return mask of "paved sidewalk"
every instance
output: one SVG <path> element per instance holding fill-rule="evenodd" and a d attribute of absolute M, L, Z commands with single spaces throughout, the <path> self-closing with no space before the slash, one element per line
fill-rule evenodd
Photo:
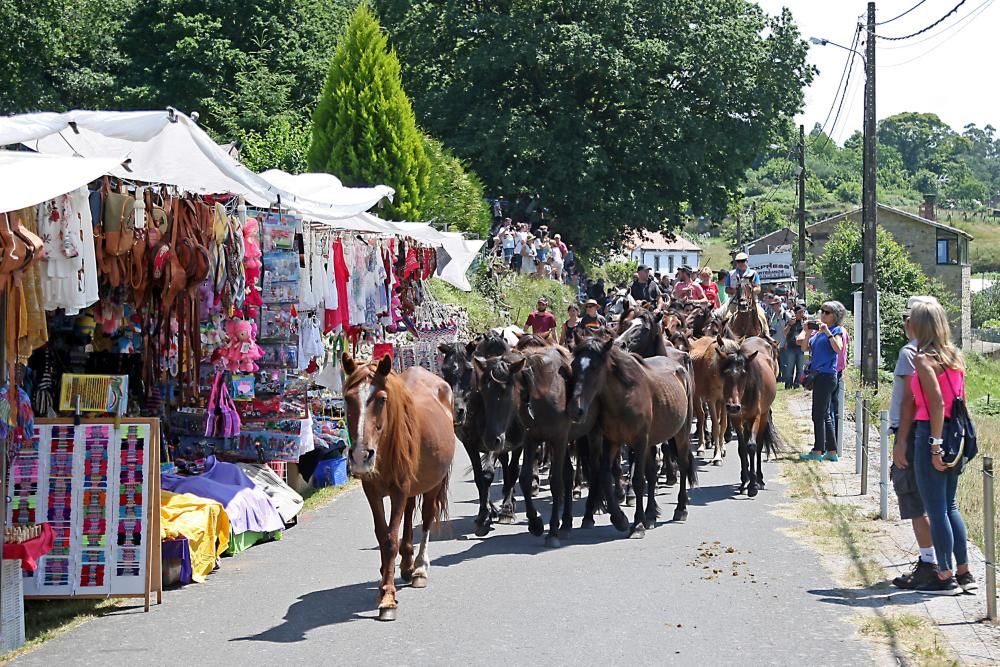
<path fill-rule="evenodd" d="M 307 517 L 280 542 L 258 546 L 230 560 L 204 584 L 166 593 L 165 603 L 145 614 L 133 607 L 93 620 L 19 659 L 16 664 L 45 666 L 86 664 L 203 665 L 264 664 L 312 665 L 337 664 L 473 665 L 477 664 L 784 665 L 856 665 L 873 663 L 873 655 L 847 619 L 855 610 L 822 601 L 820 593 L 836 587 L 814 553 L 785 534 L 791 523 L 774 511 L 788 500 L 778 480 L 777 463 L 764 464 L 769 486 L 754 500 L 734 495 L 740 472 L 734 444 L 723 467 L 701 467 L 702 487 L 694 490 L 687 524 L 662 523 L 640 540 L 623 539 L 602 516 L 594 530 L 577 530 L 561 550 L 549 550 L 527 532 L 520 506 L 518 525 L 500 527 L 482 540 L 471 535 L 476 492 L 468 476 L 464 451 L 455 460 L 451 522 L 432 544 L 432 569 L 427 590 L 400 589 L 399 621 L 389 624 L 374 622 L 378 560 L 368 507 L 361 492 L 352 492 Z M 672 515 L 675 490 L 661 490 L 663 517 Z"/>

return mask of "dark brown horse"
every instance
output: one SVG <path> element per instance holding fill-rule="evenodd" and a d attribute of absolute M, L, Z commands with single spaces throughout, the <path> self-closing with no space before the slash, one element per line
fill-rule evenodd
<path fill-rule="evenodd" d="M 379 620 L 390 621 L 396 618 L 395 560 L 401 554 L 400 575 L 415 588 L 426 587 L 430 563 L 427 549 L 431 528 L 447 516 L 449 479 L 456 439 L 453 424 L 451 390 L 443 380 L 419 367 L 410 368 L 401 375 L 393 372 L 390 356 L 368 364 L 358 364 L 346 353 L 342 362 L 348 376 L 344 386 L 352 474 L 360 479 L 371 509 L 381 554 L 381 581 L 378 606 Z M 413 516 L 417 496 L 422 496 L 422 533 L 419 551 L 414 561 Z M 390 518 L 386 523 L 383 498 L 390 497 Z M 404 529 L 400 541 L 400 523 Z"/>
<path fill-rule="evenodd" d="M 654 527 L 657 514 L 655 494 L 656 470 L 650 463 L 651 445 L 676 439 L 679 451 L 687 449 L 691 416 L 688 388 L 687 368 L 670 357 L 663 356 L 642 359 L 625 351 L 611 338 L 579 338 L 573 354 L 573 389 L 569 411 L 574 420 L 581 421 L 596 406 L 599 410 L 599 425 L 590 438 L 592 452 L 600 452 L 601 487 L 614 526 L 622 531 L 629 530 L 629 524 L 612 489 L 611 464 L 624 444 L 632 445 L 635 455 L 636 512 L 632 524 L 632 534 L 642 537 L 646 528 Z M 674 521 L 681 521 L 687 518 L 687 482 L 696 483 L 695 467 L 687 464 L 689 457 L 680 457 L 683 472 Z M 588 497 L 588 516 L 592 520 L 593 507 Z"/>
<path fill-rule="evenodd" d="M 501 336 L 493 334 L 488 335 L 470 343 L 456 343 L 440 344 L 439 349 L 444 356 L 441 366 L 442 377 L 452 389 L 455 430 L 469 457 L 474 479 L 479 495 L 479 510 L 474 522 L 476 535 L 482 537 L 490 532 L 494 517 L 501 523 L 513 523 L 515 519 L 514 488 L 520 469 L 521 448 L 519 444 L 522 439 L 519 433 L 505 434 L 505 442 L 508 446 L 496 450 L 488 449 L 482 439 L 482 424 L 485 417 L 485 408 L 473 375 L 473 356 L 494 357 L 509 353 L 509 348 Z M 499 510 L 489 501 L 489 491 L 495 477 L 496 460 L 500 463 L 503 474 L 503 499 Z"/>
<path fill-rule="evenodd" d="M 716 353 L 721 360 L 720 371 L 723 378 L 727 412 L 736 430 L 741 461 L 741 477 L 740 494 L 745 490 L 750 498 L 756 496 L 759 488 L 765 486 L 761 467 L 762 450 L 766 448 L 772 453 L 775 448 L 775 439 L 771 415 L 771 407 L 776 395 L 775 369 L 771 355 L 772 347 L 768 341 L 755 336 L 744 341 L 735 352 L 717 349 Z"/>
<path fill-rule="evenodd" d="M 544 523 L 534 506 L 532 476 L 534 460 L 540 445 L 547 444 L 551 458 L 550 485 L 552 500 L 549 532 L 545 541 L 546 546 L 557 547 L 561 545 L 560 538 L 568 538 L 572 525 L 572 495 L 573 477 L 567 452 L 571 424 L 567 414 L 567 382 L 570 372 L 569 354 L 564 348 L 543 345 L 493 358 L 476 357 L 474 361 L 478 386 L 488 410 L 484 424 L 484 441 L 489 443 L 490 439 L 510 431 L 515 422 L 520 424 L 524 432 L 523 465 L 520 480 L 530 532 L 540 536 L 544 531 Z"/>

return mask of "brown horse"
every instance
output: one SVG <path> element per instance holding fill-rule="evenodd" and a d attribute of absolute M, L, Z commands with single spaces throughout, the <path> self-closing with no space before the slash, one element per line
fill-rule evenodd
<path fill-rule="evenodd" d="M 770 340 L 769 331 L 766 316 L 754 297 L 752 280 L 742 280 L 736 288 L 736 293 L 732 297 L 736 304 L 736 312 L 730 315 L 725 326 L 724 333 L 726 337 L 739 340 L 755 336 Z"/>
<path fill-rule="evenodd" d="M 775 367 L 771 355 L 772 345 L 764 339 L 753 337 L 744 341 L 736 352 L 726 352 L 717 348 L 726 399 L 726 409 L 737 433 L 741 463 L 741 478 L 740 493 L 746 490 L 748 497 L 755 497 L 764 483 L 761 465 L 762 451 L 765 447 L 772 453 L 775 448 L 775 438 L 771 415 L 771 407 L 776 395 Z"/>
<path fill-rule="evenodd" d="M 389 355 L 377 362 L 358 364 L 346 353 L 342 362 L 348 376 L 344 387 L 352 473 L 360 479 L 371 509 L 381 554 L 381 582 L 379 594 L 379 620 L 390 621 L 396 618 L 395 559 L 401 554 L 400 575 L 415 588 L 425 588 L 429 569 L 428 542 L 431 528 L 447 516 L 449 479 L 456 441 L 453 423 L 451 390 L 447 383 L 420 367 L 410 368 L 401 375 L 393 372 Z M 423 496 L 421 548 L 414 562 L 413 515 L 417 496 Z M 386 524 L 383 499 L 390 497 L 390 519 Z M 402 542 L 399 535 L 401 521 L 403 525 Z"/>
<path fill-rule="evenodd" d="M 708 445 L 706 438 L 706 418 L 705 407 L 707 404 L 711 420 L 711 443 L 714 449 L 712 465 L 721 465 L 725 452 L 725 440 L 727 421 L 725 406 L 724 381 L 721 372 L 722 356 L 738 352 L 740 343 L 720 336 L 713 338 L 704 337 L 697 340 L 692 344 L 691 355 L 694 371 L 694 411 L 699 449 L 706 449 Z"/>
<path fill-rule="evenodd" d="M 642 359 L 625 351 L 612 339 L 595 338 L 578 338 L 573 354 L 573 388 L 570 404 L 570 415 L 579 423 L 596 405 L 600 412 L 599 426 L 591 435 L 591 450 L 601 454 L 600 477 L 604 498 L 607 502 L 613 525 L 621 531 L 629 530 L 629 524 L 612 489 L 611 462 L 618 457 L 622 445 L 629 444 L 635 452 L 635 476 L 636 510 L 631 530 L 633 535 L 641 537 L 646 529 L 654 526 L 657 513 L 655 494 L 657 470 L 649 464 L 651 445 L 676 439 L 679 452 L 687 447 L 691 410 L 687 388 L 689 383 L 687 368 L 676 360 L 663 356 Z M 687 519 L 687 482 L 696 483 L 696 471 L 687 456 L 679 458 L 682 475 L 674 521 L 682 521 Z M 643 499 L 644 490 L 648 497 L 645 511 Z M 588 514 L 594 509 L 588 501 Z"/>

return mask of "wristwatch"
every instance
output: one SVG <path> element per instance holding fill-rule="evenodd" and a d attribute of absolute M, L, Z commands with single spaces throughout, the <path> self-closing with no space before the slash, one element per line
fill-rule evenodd
<path fill-rule="evenodd" d="M 944 441 L 943 438 L 939 438 L 929 437 L 928 441 L 929 445 L 933 446 L 935 445 L 939 446 L 943 445 Z"/>

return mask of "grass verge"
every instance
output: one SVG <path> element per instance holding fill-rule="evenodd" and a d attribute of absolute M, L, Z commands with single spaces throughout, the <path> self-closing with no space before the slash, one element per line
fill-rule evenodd
<path fill-rule="evenodd" d="M 848 599 L 854 594 L 859 598 L 889 586 L 885 569 L 873 554 L 878 553 L 877 540 L 882 531 L 875 521 L 877 517 L 866 513 L 862 507 L 848 502 L 839 502 L 829 494 L 830 480 L 821 463 L 782 459 L 782 475 L 789 485 L 788 494 L 794 500 L 788 514 L 799 523 L 790 531 L 825 557 L 832 557 L 847 564 L 834 576 L 848 589 L 843 592 Z M 956 664 L 939 633 L 927 619 L 909 614 L 889 614 L 873 608 L 869 614 L 853 617 L 862 635 L 887 646 L 897 660 L 904 663 L 931 666 Z M 790 406 L 791 392 L 779 391 L 774 408 L 774 425 L 785 442 L 802 443 L 812 441 L 811 424 L 804 418 L 795 414 Z"/>
<path fill-rule="evenodd" d="M 349 478 L 348 483 L 340 486 L 330 486 L 317 489 L 310 485 L 302 494 L 304 501 L 302 511 L 303 514 L 310 513 L 326 506 L 338 497 L 351 490 L 360 486 L 360 481 L 354 478 Z"/>

